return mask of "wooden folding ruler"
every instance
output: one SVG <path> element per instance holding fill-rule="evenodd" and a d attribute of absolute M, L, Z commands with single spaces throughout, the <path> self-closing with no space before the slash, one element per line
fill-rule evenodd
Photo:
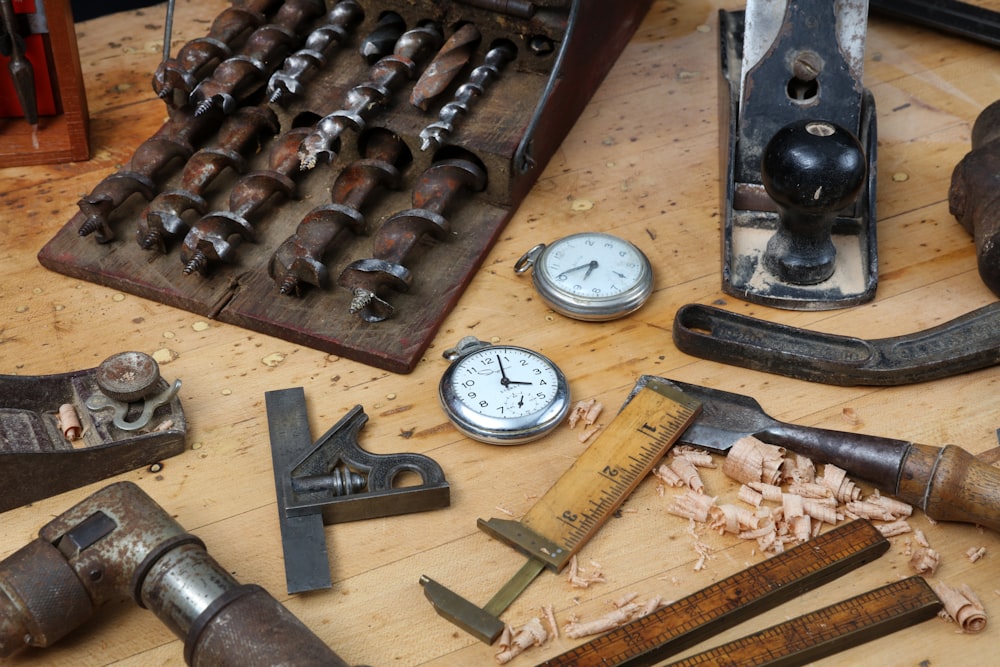
<path fill-rule="evenodd" d="M 700 412 L 701 403 L 651 376 L 644 376 L 624 407 L 594 442 L 527 513 L 520 521 L 495 519 L 478 522 L 480 529 L 526 554 L 529 560 L 482 609 L 426 576 L 420 578 L 425 594 L 438 613 L 484 642 L 493 643 L 505 627 L 498 617 L 544 568 L 559 573 L 648 474 Z"/>
<path fill-rule="evenodd" d="M 857 520 L 841 526 L 709 586 L 644 617 L 637 619 L 542 663 L 541 667 L 606 667 L 627 665 L 631 667 L 652 665 L 782 603 L 830 581 L 886 553 L 890 543 L 866 520 Z M 744 667 L 801 665 L 935 616 L 942 603 L 921 577 L 910 577 L 678 661 L 677 666 L 739 665 Z"/>

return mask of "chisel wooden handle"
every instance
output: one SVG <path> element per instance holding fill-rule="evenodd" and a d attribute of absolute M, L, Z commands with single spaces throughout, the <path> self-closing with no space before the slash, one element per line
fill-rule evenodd
<path fill-rule="evenodd" d="M 761 440 L 809 457 L 818 462 L 831 463 L 846 470 L 850 475 L 873 484 L 879 489 L 921 509 L 932 519 L 975 523 L 1000 532 L 1000 468 L 995 468 L 975 458 L 970 452 L 950 444 L 943 448 L 866 434 L 846 432 L 775 422 L 770 426 L 753 434 Z"/>
<path fill-rule="evenodd" d="M 902 463 L 894 494 L 898 499 L 920 507 L 931 519 L 974 523 L 1000 532 L 1000 469 L 976 459 L 971 453 L 951 444 L 942 448 L 913 444 Z"/>

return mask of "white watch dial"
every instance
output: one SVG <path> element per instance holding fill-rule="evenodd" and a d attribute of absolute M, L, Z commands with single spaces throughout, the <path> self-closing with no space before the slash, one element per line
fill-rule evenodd
<path fill-rule="evenodd" d="M 589 321 L 605 321 L 625 316 L 642 306 L 653 292 L 653 278 L 651 264 L 639 248 L 627 241 L 612 235 L 598 232 L 583 232 L 558 239 L 548 246 L 541 244 L 528 251 L 513 267 L 518 274 L 531 268 L 534 285 L 542 299 L 556 312 L 572 318 Z"/>
<path fill-rule="evenodd" d="M 501 419 L 511 419 L 528 415 L 544 410 L 552 401 L 560 387 L 560 381 L 552 365 L 533 352 L 519 348 L 497 346 L 480 350 L 458 361 L 451 377 L 451 384 L 456 398 L 472 410 L 485 416 Z"/>
<path fill-rule="evenodd" d="M 518 444 L 536 439 L 552 430 L 565 416 L 569 409 L 569 391 L 565 376 L 549 359 L 534 351 L 515 346 L 491 345 L 472 339 L 471 345 L 463 341 L 456 349 L 454 361 L 441 378 L 439 395 L 443 409 L 460 431 L 474 439 L 495 444 Z"/>
<path fill-rule="evenodd" d="M 553 244 L 543 258 L 543 268 L 555 286 L 569 293 L 588 298 L 602 298 L 620 295 L 631 289 L 645 276 L 645 260 L 633 245 L 610 235 L 598 234 L 581 234 L 567 237 Z"/>

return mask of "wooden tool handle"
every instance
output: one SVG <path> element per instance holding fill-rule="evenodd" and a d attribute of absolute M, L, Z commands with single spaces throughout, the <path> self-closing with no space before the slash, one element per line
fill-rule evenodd
<path fill-rule="evenodd" d="M 898 499 L 919 506 L 931 519 L 974 523 L 1000 532 L 1000 469 L 980 461 L 967 451 L 951 445 L 940 448 L 924 445 L 912 445 L 902 464 L 895 494 Z"/>

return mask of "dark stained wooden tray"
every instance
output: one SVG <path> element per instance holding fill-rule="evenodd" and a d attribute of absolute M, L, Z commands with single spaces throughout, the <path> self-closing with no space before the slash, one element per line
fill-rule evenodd
<path fill-rule="evenodd" d="M 336 285 L 336 278 L 348 263 L 372 256 L 370 235 L 353 236 L 326 257 L 332 286 L 322 289 L 306 284 L 298 296 L 281 296 L 267 269 L 270 256 L 310 210 L 329 201 L 329 189 L 340 170 L 358 158 L 362 136 L 342 135 L 338 158 L 298 177 L 298 199 L 275 201 L 255 227 L 257 242 L 240 244 L 235 263 L 214 265 L 208 275 L 185 275 L 176 242 L 165 255 L 141 249 L 135 234 L 147 201 L 132 195 L 108 219 L 115 236 L 104 243 L 79 235 L 80 216 L 68 222 L 38 254 L 39 261 L 49 269 L 394 372 L 411 372 L 442 322 L 461 295 L 517 207 L 648 10 L 651 0 L 617 3 L 595 3 L 548 0 L 536 3 L 533 18 L 521 18 L 476 6 L 491 2 L 358 2 L 365 8 L 365 20 L 308 85 L 306 96 L 285 108 L 272 104 L 284 131 L 341 109 L 345 92 L 368 79 L 369 66 L 358 54 L 358 42 L 374 28 L 377 17 L 389 9 L 402 15 L 409 27 L 429 18 L 442 24 L 447 39 L 453 27 L 470 20 L 482 31 L 482 42 L 467 69 L 477 66 L 489 44 L 501 37 L 515 42 L 519 54 L 457 125 L 442 153 L 457 147 L 474 157 L 488 172 L 485 191 L 462 194 L 445 214 L 452 230 L 444 240 L 424 237 L 405 262 L 414 279 L 408 291 L 385 295 L 395 310 L 390 319 L 369 323 L 348 311 L 352 293 Z M 367 129 L 386 128 L 405 141 L 412 156 L 398 191 L 379 190 L 378 199 L 365 207 L 366 227 L 372 232 L 394 213 L 410 208 L 413 185 L 436 156 L 420 150 L 420 130 L 438 118 L 438 111 L 465 79 L 462 75 L 426 113 L 408 104 L 411 84 L 398 91 L 385 112 L 370 119 Z M 240 176 L 230 170 L 214 182 L 206 193 L 210 211 L 228 210 L 228 193 Z M 183 165 L 179 165 L 156 186 L 157 193 L 176 188 Z M 528 46 L 540 34 L 555 48 L 548 53 Z M 267 158 L 267 143 L 249 164 L 249 170 L 260 169 Z"/>

